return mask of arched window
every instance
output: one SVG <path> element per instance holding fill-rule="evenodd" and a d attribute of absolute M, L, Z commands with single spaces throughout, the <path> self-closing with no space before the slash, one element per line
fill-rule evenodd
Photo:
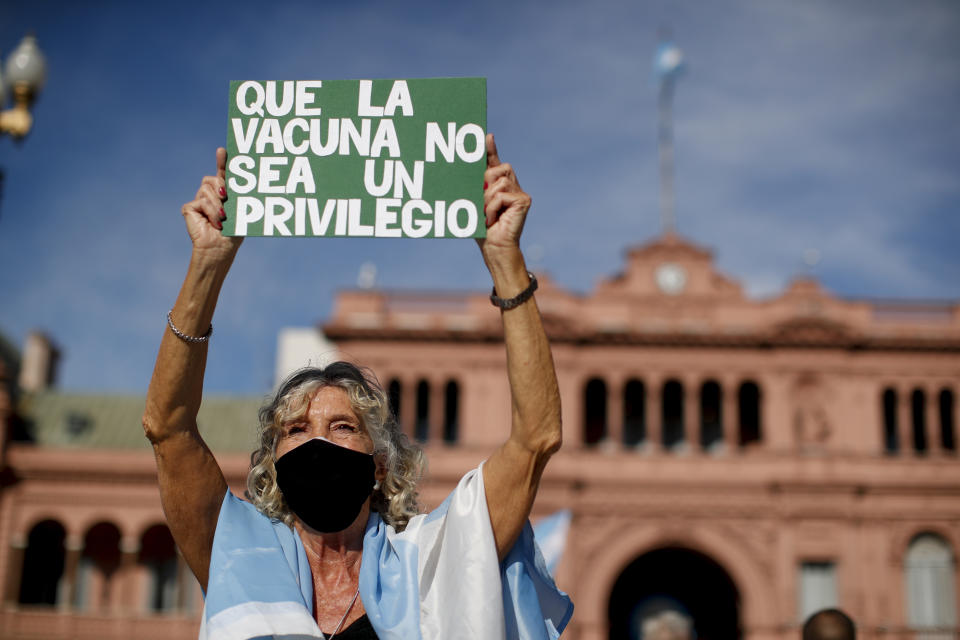
<path fill-rule="evenodd" d="M 397 422 L 402 428 L 403 426 L 401 422 L 401 397 L 402 389 L 401 382 L 395 378 L 389 381 L 387 389 L 388 398 L 390 409 Z"/>
<path fill-rule="evenodd" d="M 762 427 L 760 419 L 760 393 L 758 385 L 750 380 L 741 384 L 738 395 L 739 415 L 739 444 L 743 446 L 762 440 Z"/>
<path fill-rule="evenodd" d="M 57 521 L 45 520 L 34 526 L 30 531 L 24 556 L 18 602 L 22 604 L 35 605 L 57 605 L 59 586 L 64 571 L 65 555 L 65 530 Z"/>
<path fill-rule="evenodd" d="M 178 560 L 175 545 L 168 528 L 164 525 L 154 525 L 145 532 L 142 538 L 138 561 L 146 570 L 148 577 L 146 611 L 158 613 L 172 611 L 180 608 L 178 601 Z"/>
<path fill-rule="evenodd" d="M 887 454 L 896 454 L 899 449 L 897 408 L 897 395 L 894 389 L 886 388 L 882 395 L 883 425 L 883 429 L 884 447 Z"/>
<path fill-rule="evenodd" d="M 948 543 L 938 535 L 930 533 L 924 533 L 915 537 L 911 542 L 907 551 L 904 564 L 905 588 L 907 599 L 908 625 L 914 629 L 938 629 L 953 632 L 957 623 L 955 587 L 955 571 L 952 551 Z"/>
<path fill-rule="evenodd" d="M 956 440 L 954 419 L 955 413 L 954 395 L 951 389 L 942 389 L 939 395 L 939 408 L 941 443 L 943 450 L 954 452 L 956 451 Z"/>
<path fill-rule="evenodd" d="M 112 597 L 113 579 L 120 564 L 120 533 L 116 526 L 110 523 L 102 522 L 90 528 L 85 536 L 83 549 L 77 568 L 73 606 L 79 610 L 103 610 L 108 608 Z"/>
<path fill-rule="evenodd" d="M 425 380 L 420 380 L 417 385 L 416 402 L 416 421 L 414 427 L 414 436 L 417 441 L 422 442 L 426 442 L 429 435 L 429 415 L 430 393 L 429 383 Z"/>
<path fill-rule="evenodd" d="M 715 381 L 707 381 L 702 385 L 700 399 L 700 445 L 705 450 L 713 449 L 723 442 L 722 408 L 722 397 L 720 385 Z"/>
<path fill-rule="evenodd" d="M 675 380 L 669 380 L 664 384 L 662 405 L 663 447 L 668 450 L 682 444 L 684 440 L 684 417 L 683 413 L 684 399 L 684 390 L 682 384 Z"/>
<path fill-rule="evenodd" d="M 623 401 L 624 417 L 623 444 L 627 446 L 636 446 L 642 444 L 646 438 L 645 411 L 646 400 L 645 395 L 645 388 L 643 382 L 632 378 L 625 384 Z"/>
<path fill-rule="evenodd" d="M 443 441 L 450 444 L 457 442 L 459 425 L 459 386 L 457 382 L 453 380 L 449 380 L 445 387 L 444 421 L 443 430 Z"/>
<path fill-rule="evenodd" d="M 605 382 L 597 377 L 587 381 L 584 394 L 584 445 L 594 445 L 602 441 L 607 436 L 607 390 Z"/>
<path fill-rule="evenodd" d="M 911 395 L 912 438 L 914 450 L 918 453 L 927 453 L 926 421 L 926 402 L 925 393 L 920 389 L 915 389 Z"/>

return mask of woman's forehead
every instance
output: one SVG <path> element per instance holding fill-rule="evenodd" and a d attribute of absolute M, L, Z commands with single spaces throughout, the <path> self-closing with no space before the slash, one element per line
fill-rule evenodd
<path fill-rule="evenodd" d="M 331 386 L 322 386 L 311 395 L 307 412 L 311 415 L 320 415 L 330 417 L 344 416 L 359 419 L 347 391 L 339 387 Z"/>

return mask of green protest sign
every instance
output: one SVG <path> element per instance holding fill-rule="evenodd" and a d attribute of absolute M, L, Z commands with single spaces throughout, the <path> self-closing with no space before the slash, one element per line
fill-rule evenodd
<path fill-rule="evenodd" d="M 230 86 L 226 214 L 222 233 L 233 236 L 467 238 L 484 236 L 483 175 L 485 170 L 486 86 L 485 78 L 449 78 L 443 79 L 287 81 L 232 81 Z"/>

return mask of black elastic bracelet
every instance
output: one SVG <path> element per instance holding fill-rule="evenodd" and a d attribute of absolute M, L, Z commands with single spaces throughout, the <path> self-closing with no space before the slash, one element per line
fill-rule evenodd
<path fill-rule="evenodd" d="M 537 279 L 533 273 L 527 272 L 530 279 L 530 284 L 526 289 L 513 298 L 508 299 L 504 299 L 497 296 L 495 286 L 493 289 L 490 298 L 491 303 L 504 311 L 512 309 L 529 300 L 538 287 Z"/>

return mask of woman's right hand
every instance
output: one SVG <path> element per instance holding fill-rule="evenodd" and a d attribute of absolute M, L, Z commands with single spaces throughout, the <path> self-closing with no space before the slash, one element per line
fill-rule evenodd
<path fill-rule="evenodd" d="M 193 246 L 195 254 L 211 257 L 216 260 L 231 260 L 242 241 L 243 237 L 229 237 L 221 235 L 222 223 L 226 218 L 224 213 L 223 204 L 227 196 L 225 178 L 227 155 L 226 149 L 221 147 L 216 150 L 217 175 L 204 177 L 194 200 L 183 205 L 182 211 Z"/>

